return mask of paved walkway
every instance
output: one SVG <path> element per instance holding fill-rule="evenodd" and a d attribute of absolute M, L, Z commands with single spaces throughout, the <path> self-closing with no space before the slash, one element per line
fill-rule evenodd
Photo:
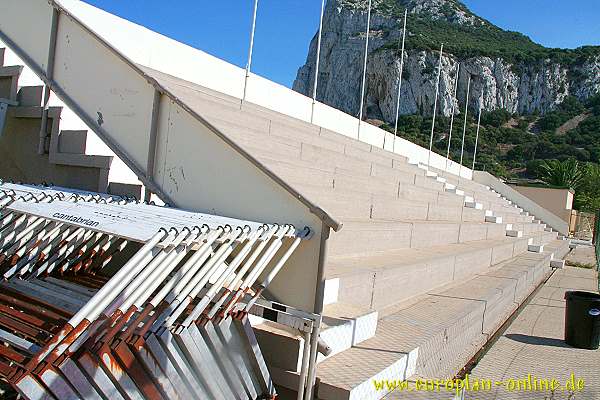
<path fill-rule="evenodd" d="M 505 387 L 495 385 L 491 393 L 473 392 L 466 393 L 465 399 L 596 399 L 600 399 L 600 350 L 593 351 L 572 348 L 564 343 L 564 310 L 565 306 L 564 293 L 568 290 L 598 291 L 597 272 L 593 270 L 567 267 L 563 270 L 557 270 L 480 361 L 470 374 L 472 379 L 489 379 L 493 382 L 502 382 L 506 385 L 512 385 L 510 379 L 526 379 L 530 373 L 532 379 L 555 379 L 563 386 L 554 393 L 547 391 L 510 391 Z M 568 390 L 564 387 L 568 381 L 571 389 L 573 385 L 572 380 L 579 387 L 583 386 L 582 390 Z"/>

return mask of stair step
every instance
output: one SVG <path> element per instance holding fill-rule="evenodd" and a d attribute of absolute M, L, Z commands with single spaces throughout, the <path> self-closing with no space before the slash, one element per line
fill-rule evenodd
<path fill-rule="evenodd" d="M 85 154 L 86 150 L 87 136 L 88 133 L 87 130 L 64 130 L 60 132 L 58 143 L 58 153 L 79 154 Z"/>
<path fill-rule="evenodd" d="M 503 226 L 494 224 L 465 222 L 408 221 L 389 222 L 368 220 L 364 221 L 348 221 L 344 222 L 344 229 L 339 232 L 333 233 L 330 239 L 330 256 L 336 256 L 365 255 L 397 249 L 422 248 L 451 244 L 503 238 L 506 234 Z"/>
<path fill-rule="evenodd" d="M 544 240 L 543 234 L 535 234 L 531 237 L 494 239 L 416 249 L 416 248 L 395 250 L 363 256 L 331 257 L 328 261 L 326 269 L 326 279 L 339 278 L 338 297 L 339 301 L 360 306 L 379 310 L 454 281 L 463 280 L 494 265 L 498 264 L 527 251 L 530 238 L 539 243 Z M 403 282 L 403 290 L 397 290 L 398 282 Z"/>
<path fill-rule="evenodd" d="M 20 88 L 17 95 L 17 100 L 20 106 L 41 106 L 42 102 L 43 90 L 43 86 L 26 86 Z"/>
<path fill-rule="evenodd" d="M 376 336 L 319 364 L 317 396 L 321 400 L 344 399 L 380 399 L 388 393 L 388 389 L 377 390 L 374 381 L 407 379 L 414 375 L 440 379 L 453 377 L 478 350 L 487 339 L 508 317 L 549 272 L 550 253 L 546 252 L 542 254 L 528 254 L 514 257 L 498 267 L 473 277 L 457 285 L 438 289 L 421 296 L 406 306 L 398 305 L 394 312 L 379 319 Z M 552 243 L 551 247 L 563 251 L 564 244 Z"/>
<path fill-rule="evenodd" d="M 23 70 L 23 66 L 0 66 L 0 99 L 6 99 L 12 101 L 17 101 L 18 85 L 18 81 L 21 74 Z"/>

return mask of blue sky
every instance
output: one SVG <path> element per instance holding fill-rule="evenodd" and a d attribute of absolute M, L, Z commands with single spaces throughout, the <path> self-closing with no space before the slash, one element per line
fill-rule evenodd
<path fill-rule="evenodd" d="M 91 4 L 240 66 L 245 66 L 247 57 L 253 0 L 224 0 L 216 1 L 180 0 L 168 2 L 161 0 L 84 0 Z M 584 45 L 600 45 L 600 0 L 463 0 L 472 11 L 502 28 L 521 32 L 529 36 L 535 41 L 546 46 L 575 48 Z M 318 28 L 318 24 L 321 0 L 260 0 L 253 60 L 253 72 L 290 87 L 300 66 L 304 64 L 310 40 Z"/>

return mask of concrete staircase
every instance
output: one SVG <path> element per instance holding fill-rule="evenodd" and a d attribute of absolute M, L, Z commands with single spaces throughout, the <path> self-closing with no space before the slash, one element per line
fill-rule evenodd
<path fill-rule="evenodd" d="M 43 86 L 19 86 L 19 78 L 24 68 L 23 66 L 4 66 L 4 49 L 0 49 L 0 97 L 8 106 L 3 124 L 0 128 L 0 178 L 7 180 L 20 181 L 31 183 L 51 183 L 56 185 L 101 192 L 107 192 L 119 195 L 141 193 L 141 188 L 129 185 L 125 188 L 117 183 L 109 182 L 109 172 L 113 156 L 90 155 L 86 154 L 86 141 L 88 132 L 84 130 L 61 130 L 60 123 L 62 107 L 49 107 L 47 114 L 48 122 L 43 155 L 38 154 L 38 146 L 42 121 L 42 106 Z"/>
<path fill-rule="evenodd" d="M 551 258 L 561 258 L 568 250 L 568 242 L 558 239 L 556 233 L 497 193 L 475 182 L 423 166 L 411 164 L 406 158 L 329 131 L 144 67 L 147 74 L 159 80 L 210 123 L 297 190 L 343 222 L 344 228 L 330 237 L 326 270 L 324 328 L 321 336 L 332 349 L 331 355 L 319 359 L 317 396 L 321 399 L 371 399 L 384 397 L 387 391 L 376 391 L 372 379 L 404 379 L 417 374 L 439 378 L 454 376 L 549 272 Z M 280 385 L 295 388 L 303 344 L 298 334 L 264 322 L 257 327 L 257 334 L 274 377 Z"/>

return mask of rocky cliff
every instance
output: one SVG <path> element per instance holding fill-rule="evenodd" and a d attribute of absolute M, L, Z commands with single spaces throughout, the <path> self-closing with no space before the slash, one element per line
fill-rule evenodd
<path fill-rule="evenodd" d="M 458 0 L 374 0 L 371 24 L 365 102 L 367 117 L 393 122 L 395 114 L 400 63 L 399 43 L 402 35 L 402 21 L 404 9 L 409 11 L 404 68 L 400 106 L 400 114 L 432 115 L 440 44 L 444 42 L 438 113 L 449 115 L 453 104 L 464 108 L 468 77 L 471 76 L 471 89 L 468 101 L 471 109 L 476 110 L 480 105 L 486 110 L 504 108 L 512 113 L 527 114 L 537 111 L 543 113 L 553 109 L 571 94 L 582 100 L 600 92 L 600 47 L 588 47 L 572 50 L 548 49 L 536 44 L 521 34 L 504 31 L 472 13 Z M 367 17 L 366 9 L 367 0 L 328 0 L 324 20 L 317 99 L 353 115 L 358 115 Z M 299 69 L 293 88 L 297 91 L 310 96 L 314 82 L 317 39 L 316 34 L 311 42 L 306 64 Z M 459 69 L 458 95 L 454 96 L 454 80 Z"/>

